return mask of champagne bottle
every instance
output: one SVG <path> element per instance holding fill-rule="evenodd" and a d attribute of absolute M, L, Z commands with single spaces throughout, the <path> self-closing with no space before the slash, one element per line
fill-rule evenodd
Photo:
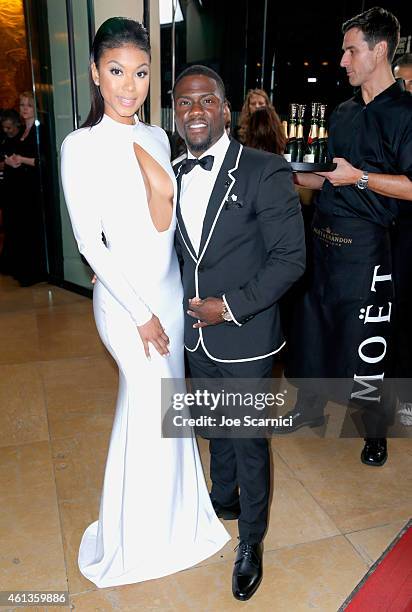
<path fill-rule="evenodd" d="M 297 109 L 298 105 L 294 103 L 290 104 L 289 121 L 289 128 L 288 139 L 285 150 L 284 155 L 285 159 L 289 162 L 296 161 L 296 152 L 297 148 L 296 137 L 296 125 Z"/>
<path fill-rule="evenodd" d="M 298 106 L 297 136 L 296 139 L 297 146 L 296 157 L 296 162 L 303 162 L 305 145 L 304 144 L 303 127 L 304 129 L 304 120 L 306 105 L 302 104 Z"/>
<path fill-rule="evenodd" d="M 321 104 L 319 108 L 319 122 L 318 145 L 318 157 L 317 159 L 318 163 L 325 163 L 327 160 L 327 143 L 326 122 L 325 118 L 326 110 L 326 104 Z"/>
<path fill-rule="evenodd" d="M 318 157 L 318 128 L 317 113 L 318 103 L 312 103 L 311 107 L 312 113 L 311 119 L 310 130 L 306 147 L 303 161 L 309 163 L 314 163 Z"/>

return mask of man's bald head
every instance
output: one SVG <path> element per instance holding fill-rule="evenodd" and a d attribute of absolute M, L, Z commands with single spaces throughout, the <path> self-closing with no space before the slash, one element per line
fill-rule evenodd
<path fill-rule="evenodd" d="M 406 54 L 398 59 L 394 67 L 394 74 L 395 78 L 399 78 L 404 80 L 406 90 L 412 93 L 412 53 Z"/>

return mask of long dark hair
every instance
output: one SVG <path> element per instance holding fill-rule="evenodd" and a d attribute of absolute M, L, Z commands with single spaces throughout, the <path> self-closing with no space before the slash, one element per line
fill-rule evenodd
<path fill-rule="evenodd" d="M 128 18 L 118 17 L 113 17 L 108 19 L 101 25 L 96 33 L 93 43 L 90 57 L 89 76 L 89 80 L 91 100 L 91 107 L 88 115 L 82 127 L 92 127 L 101 122 L 104 114 L 104 101 L 99 88 L 93 81 L 91 70 L 91 66 L 93 61 L 98 68 L 101 55 L 108 49 L 120 48 L 125 45 L 132 45 L 147 53 L 150 59 L 150 45 L 148 32 L 141 23 Z"/>
<path fill-rule="evenodd" d="M 257 95 L 263 97 L 265 101 L 265 106 L 274 108 L 273 107 L 270 101 L 267 93 L 262 89 L 252 89 L 248 91 L 240 113 L 238 124 L 238 138 L 240 142 L 245 143 L 246 135 L 247 130 L 250 119 L 253 113 L 250 110 L 250 100 L 253 95 Z"/>
<path fill-rule="evenodd" d="M 279 117 L 273 107 L 263 107 L 256 110 L 250 117 L 246 133 L 245 144 L 250 147 L 267 151 L 278 154 L 282 154 L 285 148 L 286 140 L 283 127 Z"/>

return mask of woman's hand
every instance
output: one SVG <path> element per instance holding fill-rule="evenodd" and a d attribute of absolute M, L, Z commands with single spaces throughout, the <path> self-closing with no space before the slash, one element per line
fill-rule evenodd
<path fill-rule="evenodd" d="M 146 356 L 150 361 L 149 341 L 156 349 L 160 355 L 165 356 L 169 355 L 168 346 L 170 342 L 157 316 L 152 314 L 152 318 L 145 324 L 137 327 L 139 333 L 143 343 Z"/>
<path fill-rule="evenodd" d="M 157 316 L 152 315 L 152 318 L 145 324 L 137 327 L 139 333 L 144 346 L 146 356 L 149 360 L 151 359 L 149 347 L 149 342 L 151 342 L 156 349 L 161 355 L 166 356 L 170 354 L 168 348 L 170 341 L 161 324 Z M 94 286 L 97 280 L 97 276 L 94 274 L 91 281 Z"/>
<path fill-rule="evenodd" d="M 21 165 L 20 156 L 14 154 L 10 156 L 5 156 L 5 164 L 11 167 L 16 168 L 20 167 Z"/>
<path fill-rule="evenodd" d="M 13 154 L 5 160 L 7 164 L 15 168 L 19 168 L 22 164 L 34 167 L 35 165 L 35 158 L 28 158 L 17 154 Z"/>

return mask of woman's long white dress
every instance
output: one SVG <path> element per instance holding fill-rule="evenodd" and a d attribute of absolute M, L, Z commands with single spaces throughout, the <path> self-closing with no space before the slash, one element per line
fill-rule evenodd
<path fill-rule="evenodd" d="M 82 573 L 99 587 L 127 584 L 164 576 L 192 566 L 215 553 L 228 541 L 229 536 L 215 514 L 208 495 L 195 438 L 161 438 L 160 378 L 184 378 L 182 289 L 178 264 L 174 249 L 175 213 L 169 230 L 159 233 L 152 223 L 144 184 L 133 146 L 135 141 L 159 163 L 176 184 L 169 160 L 169 143 L 163 130 L 138 122 L 135 126 L 120 124 L 105 115 L 101 123 L 92 128 L 83 128 L 69 135 L 62 145 L 62 180 L 66 201 L 78 247 L 98 276 L 93 301 L 96 324 L 101 338 L 118 365 L 120 378 L 118 397 L 105 474 L 99 519 L 86 529 L 79 550 L 79 566 Z M 152 312 L 158 316 L 170 339 L 170 356 L 162 358 L 151 345 L 151 362 L 146 359 L 136 325 L 148 321 Z M 103 231 L 107 246 L 102 242 Z"/>

